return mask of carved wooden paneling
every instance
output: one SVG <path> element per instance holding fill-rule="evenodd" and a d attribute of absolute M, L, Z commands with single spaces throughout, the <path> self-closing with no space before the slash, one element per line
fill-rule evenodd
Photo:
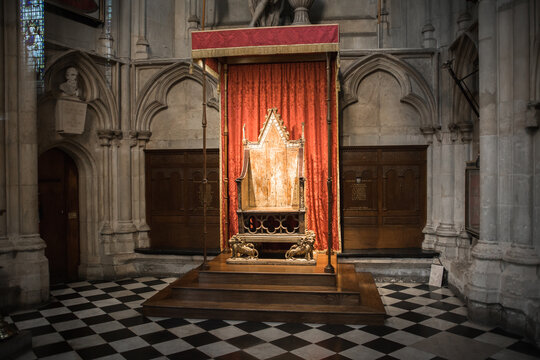
<path fill-rule="evenodd" d="M 169 249 L 200 250 L 203 246 L 202 240 L 203 234 L 203 161 L 202 150 L 166 150 L 153 151 L 149 150 L 145 152 L 146 160 L 146 176 L 147 220 L 151 229 L 150 233 L 151 247 L 155 249 Z M 207 213 L 207 246 L 211 249 L 219 249 L 219 158 L 217 149 L 207 150 L 207 177 L 208 181 L 206 185 Z"/>
<path fill-rule="evenodd" d="M 372 248 L 397 248 L 420 247 L 423 239 L 422 231 L 426 218 L 426 146 L 404 146 L 402 147 L 350 147 L 341 149 L 341 195 L 344 250 Z"/>

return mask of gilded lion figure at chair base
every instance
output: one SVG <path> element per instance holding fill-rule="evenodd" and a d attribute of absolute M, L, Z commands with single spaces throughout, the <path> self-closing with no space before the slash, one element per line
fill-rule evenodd
<path fill-rule="evenodd" d="M 243 251 L 251 254 L 255 248 L 253 244 L 262 243 L 285 243 L 294 244 L 287 253 L 287 259 L 303 256 L 311 261 L 313 257 L 313 248 L 315 233 L 306 229 L 305 218 L 306 210 L 304 198 L 305 179 L 303 174 L 304 164 L 304 125 L 302 124 L 300 139 L 289 140 L 289 134 L 276 108 L 269 108 L 256 142 L 248 141 L 245 137 L 245 128 L 243 135 L 243 162 L 241 174 L 236 180 L 238 201 L 238 232 L 230 239 L 231 249 L 236 245 L 231 259 L 240 259 Z"/>
<path fill-rule="evenodd" d="M 242 258 L 246 255 L 248 259 L 257 259 L 259 255 L 258 250 L 253 247 L 255 246 L 251 243 L 247 243 L 237 235 L 234 235 L 229 241 L 229 245 L 231 249 L 232 253 L 231 258 L 235 259 Z"/>
<path fill-rule="evenodd" d="M 294 245 L 286 252 L 285 257 L 288 260 L 306 260 L 308 261 L 313 260 L 313 250 L 315 239 L 315 233 L 311 230 L 307 230 L 304 238 L 299 240 L 297 244 Z M 303 259 L 295 256 L 303 257 Z"/>

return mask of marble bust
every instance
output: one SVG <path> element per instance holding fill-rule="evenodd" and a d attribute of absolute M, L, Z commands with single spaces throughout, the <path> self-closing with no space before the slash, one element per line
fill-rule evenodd
<path fill-rule="evenodd" d="M 78 70 L 74 67 L 68 67 L 65 73 L 66 82 L 59 84 L 59 88 L 62 92 L 61 96 L 75 97 L 79 97 L 80 91 L 78 85 Z"/>

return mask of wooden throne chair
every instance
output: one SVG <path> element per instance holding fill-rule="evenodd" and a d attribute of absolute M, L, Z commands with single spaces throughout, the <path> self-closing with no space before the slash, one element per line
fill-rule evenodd
<path fill-rule="evenodd" d="M 304 135 L 303 124 L 301 139 L 289 140 L 289 135 L 277 110 L 273 108 L 268 110 L 263 126 L 255 143 L 247 141 L 243 132 L 243 165 L 240 177 L 236 179 L 238 194 L 238 233 L 228 241 L 232 251 L 231 261 L 245 258 L 254 259 L 258 258 L 257 243 L 294 243 L 285 254 L 285 258 L 291 260 L 302 258 L 313 262 L 314 231 L 306 230 L 305 219 L 304 185 L 305 179 L 303 174 L 304 152 Z"/>

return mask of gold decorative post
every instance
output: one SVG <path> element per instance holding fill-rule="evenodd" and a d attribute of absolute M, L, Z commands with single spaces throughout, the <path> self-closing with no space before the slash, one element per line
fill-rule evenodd
<path fill-rule="evenodd" d="M 224 223 L 225 231 L 225 238 L 229 240 L 229 217 L 228 213 L 229 209 L 229 192 L 228 185 L 229 187 L 228 170 L 228 65 L 224 63 L 224 78 L 223 91 L 224 95 L 225 103 L 223 107 L 224 115 L 223 125 L 224 129 L 223 135 L 224 137 L 222 146 L 223 148 L 222 166 L 223 166 L 225 176 L 223 181 L 225 189 L 224 195 L 225 199 L 224 212 L 226 214 Z M 228 246 L 228 242 L 226 242 L 226 246 Z"/>
<path fill-rule="evenodd" d="M 331 116 L 331 102 L 330 98 L 331 90 L 331 86 L 330 53 L 326 52 L 326 64 L 327 86 L 327 95 L 326 99 L 327 107 L 327 111 L 328 153 L 328 177 L 327 181 L 328 201 L 328 239 L 327 243 L 328 249 L 327 251 L 328 255 L 328 259 L 327 266 L 323 269 L 327 273 L 334 273 L 334 268 L 331 263 L 332 250 L 333 246 L 332 231 L 332 223 L 333 217 L 332 206 L 333 202 L 332 185 L 332 131 L 331 127 L 332 123 Z"/>
<path fill-rule="evenodd" d="M 208 183 L 207 174 L 207 165 L 206 142 L 206 129 L 207 125 L 206 106 L 206 62 L 204 58 L 202 60 L 202 68 L 203 72 L 202 77 L 202 107 L 202 119 L 203 141 L 203 178 L 202 182 L 203 212 L 203 263 L 201 267 L 203 269 L 208 269 L 207 258 L 207 205 L 206 188 Z M 203 5 L 201 27 L 204 32 L 205 25 L 205 0 L 203 0 Z"/>

